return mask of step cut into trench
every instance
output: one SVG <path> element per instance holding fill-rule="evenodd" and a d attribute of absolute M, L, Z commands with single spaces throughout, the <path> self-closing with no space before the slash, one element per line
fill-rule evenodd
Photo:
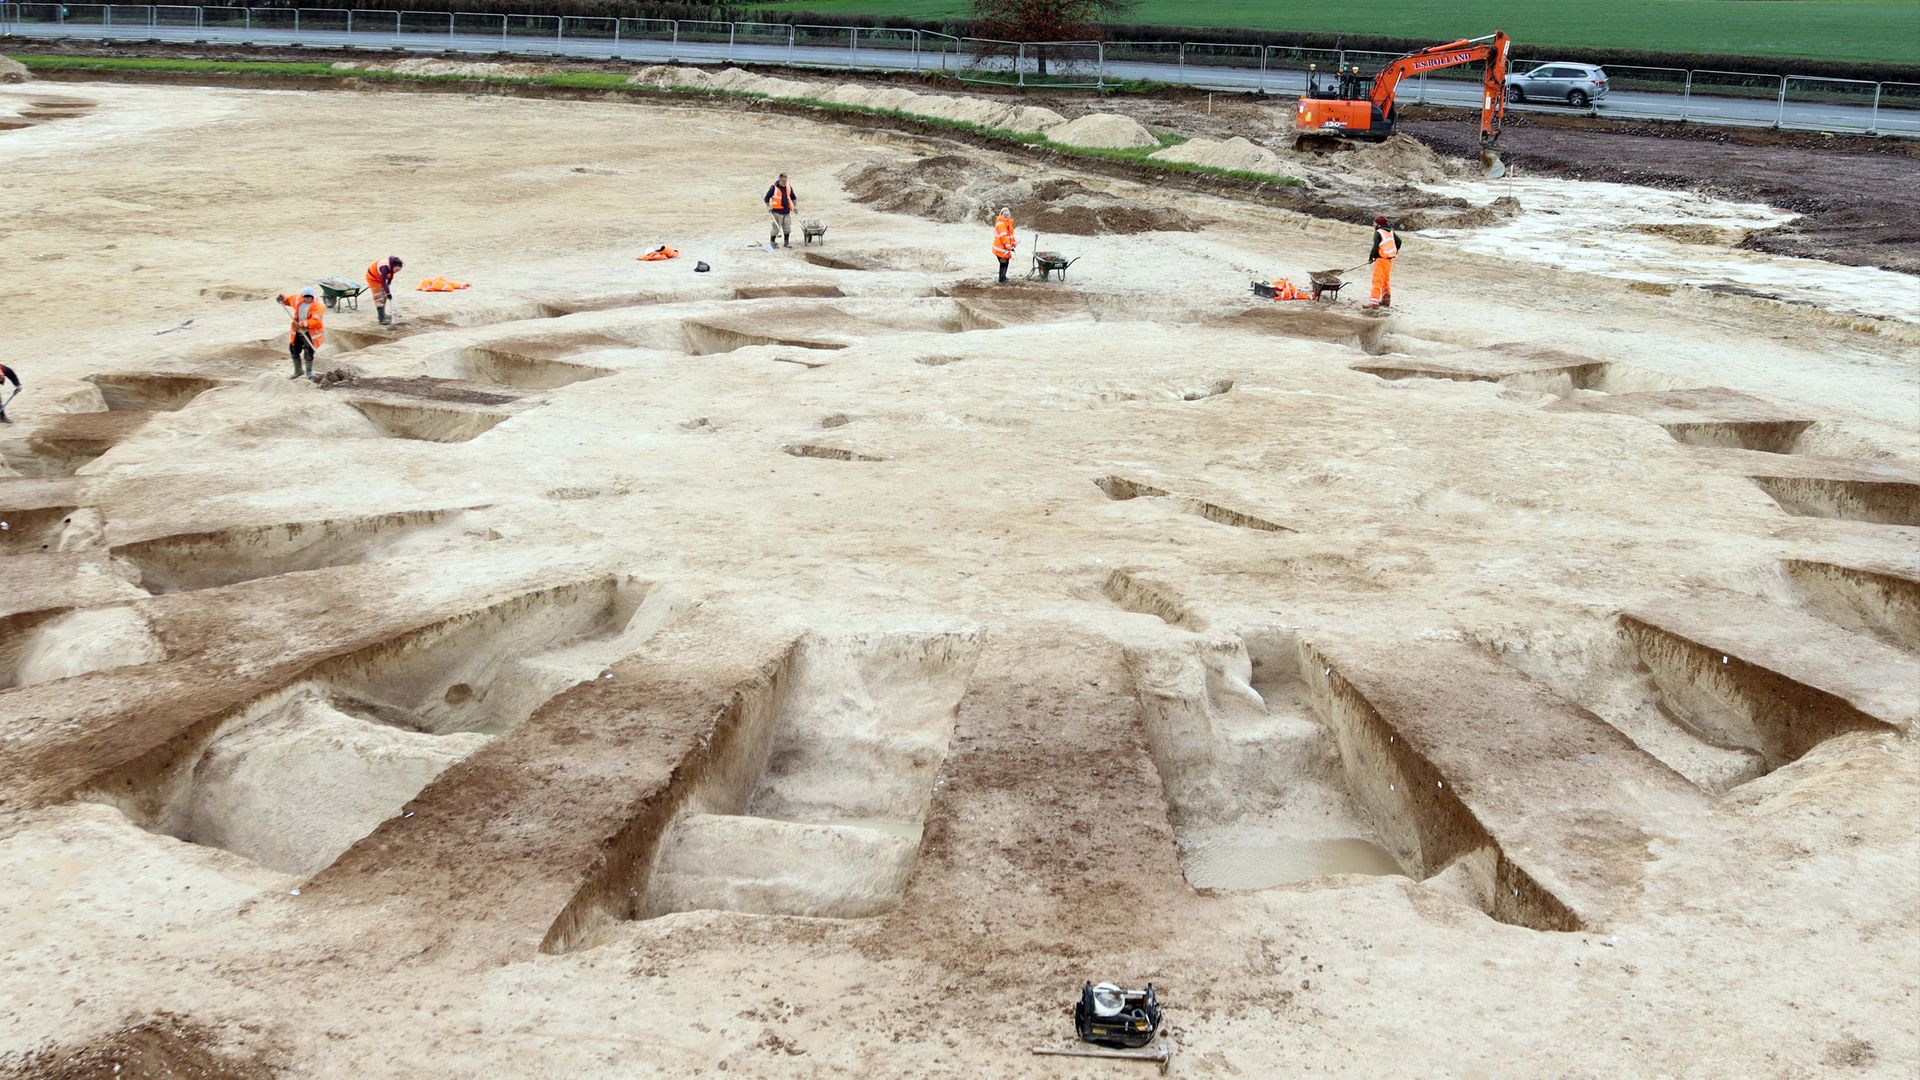
<path fill-rule="evenodd" d="M 141 828 L 229 851 L 286 873 L 312 874 L 396 813 L 436 776 L 570 686 L 596 678 L 609 665 L 629 654 L 673 615 L 673 600 L 631 579 L 604 578 L 527 594 L 316 667 L 299 682 L 207 723 L 76 793 L 76 798 L 113 805 Z"/>
<path fill-rule="evenodd" d="M 1199 890 L 1256 890 L 1338 875 L 1397 875 L 1406 872 L 1378 841 L 1365 814 L 1348 788 L 1335 735 L 1315 713 L 1299 669 L 1299 651 L 1290 636 L 1268 635 L 1247 644 L 1235 638 L 1128 652 L 1149 745 L 1163 784 L 1183 870 L 1190 885 Z"/>
<path fill-rule="evenodd" d="M 485 506 L 408 512 L 172 535 L 116 546 L 112 554 L 131 560 L 140 570 L 140 585 L 153 595 L 223 586 L 286 573 L 350 565 L 401 556 L 425 554 L 493 535 L 480 527 L 471 514 Z"/>
<path fill-rule="evenodd" d="M 23 440 L 0 444 L 0 460 L 20 475 L 28 477 L 71 476 L 144 426 L 151 415 L 144 412 L 103 411 L 97 412 L 55 414 L 37 419 Z"/>
<path fill-rule="evenodd" d="M 1632 614 L 1621 615 L 1621 627 L 1648 671 L 1660 708 L 1702 743 L 1742 753 L 1755 761 L 1750 780 L 1787 765 L 1830 738 L 1852 732 L 1889 732 L 1895 727 L 1864 712 L 1842 698 L 1729 653 L 1721 652 Z"/>
<path fill-rule="evenodd" d="M 742 704 L 725 752 L 691 786 L 659 833 L 654 858 L 642 860 L 631 887 L 631 918 L 648 919 L 679 911 L 712 910 L 835 918 L 867 918 L 897 906 L 918 853 L 923 822 L 981 642 L 977 630 L 802 638 L 764 700 Z"/>

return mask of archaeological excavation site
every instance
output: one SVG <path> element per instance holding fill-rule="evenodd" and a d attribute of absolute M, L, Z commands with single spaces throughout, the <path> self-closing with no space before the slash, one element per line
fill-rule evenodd
<path fill-rule="evenodd" d="M 974 95 L 898 82 L 627 65 L 631 90 L 542 93 L 483 62 L 382 81 L 344 60 L 329 78 L 53 72 L 0 86 L 1 362 L 19 375 L 0 455 L 0 1077 L 1116 1077 L 1156 1075 L 1156 1063 L 1034 1053 L 1073 1044 L 1083 984 L 1155 989 L 1157 1070 L 1188 1077 L 1900 1077 L 1920 1067 L 1920 243 L 1862 252 L 1805 203 L 1566 177 L 1546 161 L 1550 126 L 1509 130 L 1504 178 L 1418 134 L 1472 125 L 1444 115 L 1357 150 L 1290 146 L 1291 99 Z M 386 323 L 366 293 L 325 304 L 312 377 L 289 377 L 289 297 L 401 257 Z M 1742 150 L 1819 183 L 1916 175 L 1911 153 L 1781 139 Z M 1375 215 L 1399 227 L 1390 306 L 1366 307 Z M 768 245 L 767 186 L 785 172 L 798 203 L 790 247 Z M 1276 300 L 1270 283 L 1346 274 L 1318 300 Z M 1019 241 L 1005 285 L 991 249 L 1003 206 Z M 1721 145 L 1655 137 L 1708 170 Z M 999 143 L 960 124 L 1052 134 Z"/>

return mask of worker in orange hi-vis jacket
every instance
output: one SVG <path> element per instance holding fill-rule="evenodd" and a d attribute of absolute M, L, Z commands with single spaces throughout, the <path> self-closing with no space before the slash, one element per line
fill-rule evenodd
<path fill-rule="evenodd" d="M 315 351 L 324 341 L 323 305 L 311 287 L 300 290 L 297 294 L 281 294 L 277 300 L 291 311 L 289 345 L 294 367 L 292 378 L 311 377 Z"/>
<path fill-rule="evenodd" d="M 391 298 L 393 281 L 404 264 L 398 256 L 391 256 L 386 259 L 373 262 L 366 271 L 366 282 L 373 295 L 379 324 L 387 325 L 390 321 L 387 311 Z"/>
<path fill-rule="evenodd" d="M 1374 220 L 1375 227 L 1369 261 L 1373 267 L 1370 295 L 1365 308 L 1391 307 L 1390 281 L 1393 263 L 1400 249 L 1400 242 L 1384 216 L 1377 216 Z"/>
<path fill-rule="evenodd" d="M 994 236 L 992 251 L 999 264 L 999 283 L 1004 284 L 1008 282 L 1008 269 L 1010 261 L 1017 247 L 1017 241 L 1015 235 L 1015 224 L 1009 208 L 1004 206 L 999 211 L 994 222 Z"/>
<path fill-rule="evenodd" d="M 790 229 L 791 215 L 797 208 L 797 199 L 786 173 L 782 172 L 763 197 L 771 216 L 771 230 L 770 245 L 783 243 L 790 248 Z"/>

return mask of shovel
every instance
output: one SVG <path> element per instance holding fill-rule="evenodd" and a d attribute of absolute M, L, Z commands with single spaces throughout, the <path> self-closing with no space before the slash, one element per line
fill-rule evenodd
<path fill-rule="evenodd" d="M 22 387 L 16 387 L 8 397 L 2 402 L 0 402 L 0 417 L 4 417 L 6 408 L 21 392 Z M 6 422 L 12 422 L 9 418 Z"/>

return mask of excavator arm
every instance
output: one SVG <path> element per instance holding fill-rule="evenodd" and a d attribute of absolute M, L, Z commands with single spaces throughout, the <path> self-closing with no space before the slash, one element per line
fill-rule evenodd
<path fill-rule="evenodd" d="M 1387 115 L 1391 115 L 1398 85 L 1403 79 L 1429 71 L 1473 63 L 1484 63 L 1481 138 L 1483 146 L 1490 146 L 1499 136 L 1506 98 L 1505 86 L 1510 38 L 1497 30 L 1493 35 L 1435 46 L 1412 53 L 1390 62 L 1374 79 L 1371 95 L 1373 105 Z"/>

